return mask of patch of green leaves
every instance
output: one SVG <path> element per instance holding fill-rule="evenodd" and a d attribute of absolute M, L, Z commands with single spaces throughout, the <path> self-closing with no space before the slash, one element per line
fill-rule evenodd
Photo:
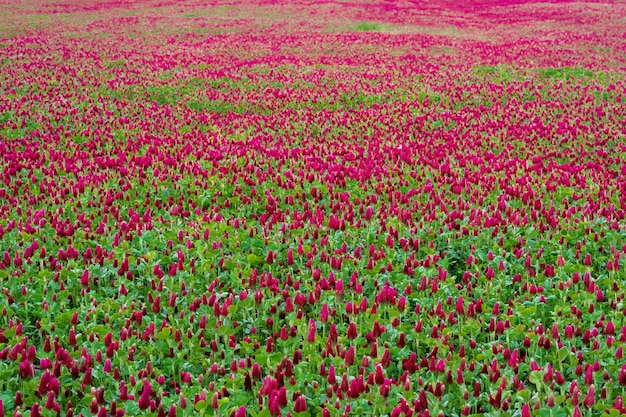
<path fill-rule="evenodd" d="M 381 31 L 382 27 L 381 23 L 373 21 L 360 21 L 353 29 L 353 30 L 358 31 Z"/>

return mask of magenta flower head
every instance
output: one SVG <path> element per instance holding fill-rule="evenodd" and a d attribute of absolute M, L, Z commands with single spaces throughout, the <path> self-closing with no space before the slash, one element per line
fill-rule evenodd
<path fill-rule="evenodd" d="M 345 358 L 344 359 L 346 364 L 350 366 L 354 364 L 355 358 L 355 350 L 354 346 L 350 346 L 346 352 Z"/>
<path fill-rule="evenodd" d="M 350 323 L 348 326 L 347 335 L 348 339 L 352 340 L 357 337 L 358 333 L 357 332 L 356 324 L 354 322 L 350 322 Z"/>
<path fill-rule="evenodd" d="M 20 378 L 25 379 L 32 378 L 34 375 L 34 367 L 28 359 L 25 359 L 20 363 L 19 368 L 19 374 Z"/>
<path fill-rule="evenodd" d="M 324 323 L 328 322 L 329 318 L 329 309 L 327 304 L 322 305 L 322 309 L 320 315 L 320 321 Z"/>
<path fill-rule="evenodd" d="M 583 404 L 586 408 L 590 408 L 594 406 L 595 402 L 595 389 L 594 384 L 590 385 L 586 396 L 584 400 Z"/>
<path fill-rule="evenodd" d="M 456 313 L 461 316 L 465 314 L 465 305 L 463 296 L 459 296 L 457 299 L 455 307 Z"/>
<path fill-rule="evenodd" d="M 152 388 L 150 383 L 147 379 L 143 379 L 143 386 L 141 394 L 138 403 L 139 408 L 143 410 L 145 410 L 149 408 L 151 403 L 150 401 L 150 397 L 152 393 Z"/>
<path fill-rule="evenodd" d="M 521 417 L 531 417 L 531 413 L 529 404 L 527 403 L 525 403 L 522 408 L 521 413 Z"/>
<path fill-rule="evenodd" d="M 41 415 L 41 409 L 40 405 L 36 402 L 32 405 L 31 410 L 31 417 L 40 417 Z"/>
<path fill-rule="evenodd" d="M 89 272 L 86 268 L 80 278 L 81 285 L 84 287 L 88 287 L 90 281 Z"/>
<path fill-rule="evenodd" d="M 247 415 L 247 413 L 246 406 L 242 405 L 243 406 L 240 406 L 235 415 L 235 417 L 246 417 Z"/>
<path fill-rule="evenodd" d="M 280 415 L 280 403 L 278 398 L 278 394 L 275 390 L 270 394 L 269 403 L 269 409 L 270 413 L 272 416 L 276 416 Z"/>
<path fill-rule="evenodd" d="M 299 413 L 301 412 L 305 412 L 307 409 L 307 405 L 306 398 L 301 395 L 296 399 L 294 407 L 294 411 Z"/>
<path fill-rule="evenodd" d="M 619 373 L 618 380 L 620 386 L 626 386 L 626 364 L 622 364 L 621 368 Z"/>
<path fill-rule="evenodd" d="M 309 331 L 308 335 L 307 340 L 309 343 L 313 343 L 315 341 L 316 333 L 316 324 L 314 319 L 310 319 L 309 324 Z"/>
<path fill-rule="evenodd" d="M 406 306 L 406 302 L 407 300 L 405 296 L 403 296 L 399 298 L 397 306 L 399 311 L 403 312 Z"/>

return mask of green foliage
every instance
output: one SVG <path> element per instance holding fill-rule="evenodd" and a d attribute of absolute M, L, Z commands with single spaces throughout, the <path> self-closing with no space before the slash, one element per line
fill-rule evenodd
<path fill-rule="evenodd" d="M 500 84 L 518 80 L 525 78 L 525 72 L 514 68 L 513 66 L 499 64 L 497 65 L 476 65 L 472 67 L 472 72 L 478 80 L 485 79 L 500 83 Z"/>
<path fill-rule="evenodd" d="M 378 22 L 370 21 L 362 21 L 357 24 L 354 28 L 355 31 L 381 31 L 382 29 L 382 24 Z"/>
<path fill-rule="evenodd" d="M 560 67 L 558 68 L 548 68 L 540 69 L 536 70 L 536 73 L 546 78 L 554 78 L 568 80 L 574 79 L 589 78 L 597 75 L 592 71 L 588 69 L 580 67 Z"/>

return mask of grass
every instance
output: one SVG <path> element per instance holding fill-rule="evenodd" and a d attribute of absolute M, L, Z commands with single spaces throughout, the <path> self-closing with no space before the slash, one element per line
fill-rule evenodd
<path fill-rule="evenodd" d="M 120 69 L 125 67 L 126 63 L 126 59 L 118 59 L 114 60 L 110 60 L 103 62 L 103 65 L 109 68 L 116 68 Z"/>
<path fill-rule="evenodd" d="M 595 71 L 581 67 L 552 67 L 536 68 L 532 70 L 515 68 L 509 65 L 498 64 L 500 65 L 476 65 L 472 67 L 472 74 L 476 79 L 481 80 L 487 79 L 501 84 L 504 83 L 517 82 L 533 78 L 541 80 L 548 83 L 552 83 L 560 80 L 565 81 L 580 82 L 584 85 L 592 82 L 596 82 L 606 86 L 616 80 L 623 79 L 620 74 L 612 72 Z"/>
<path fill-rule="evenodd" d="M 355 31 L 382 31 L 383 29 L 381 23 L 370 21 L 362 21 L 357 24 L 354 28 Z"/>
<path fill-rule="evenodd" d="M 580 67 L 560 67 L 558 68 L 541 68 L 535 71 L 537 74 L 546 78 L 555 79 L 563 79 L 565 80 L 575 79 L 592 78 L 595 74 L 594 72 L 588 69 Z"/>
<path fill-rule="evenodd" d="M 472 67 L 472 72 L 477 78 L 482 79 L 484 78 L 497 80 L 501 83 L 505 83 L 513 81 L 517 81 L 525 78 L 525 74 L 521 71 L 506 65 L 476 65 Z"/>
<path fill-rule="evenodd" d="M 227 114 L 228 112 L 232 112 L 238 114 L 242 114 L 251 109 L 244 103 L 237 105 L 223 101 L 219 100 L 190 100 L 186 105 L 191 109 L 200 112 L 207 112 L 223 114 Z"/>

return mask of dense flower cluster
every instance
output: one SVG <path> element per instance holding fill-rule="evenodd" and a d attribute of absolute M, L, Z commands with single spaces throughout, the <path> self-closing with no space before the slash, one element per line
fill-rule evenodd
<path fill-rule="evenodd" d="M 0 416 L 146 415 L 317 416 L 601 415 L 625 414 L 626 274 L 626 48 L 624 4 L 502 1 L 305 2 L 301 0 L 242 2 L 205 1 L 67 1 L 62 3 L 33 0 L 0 5 Z"/>

